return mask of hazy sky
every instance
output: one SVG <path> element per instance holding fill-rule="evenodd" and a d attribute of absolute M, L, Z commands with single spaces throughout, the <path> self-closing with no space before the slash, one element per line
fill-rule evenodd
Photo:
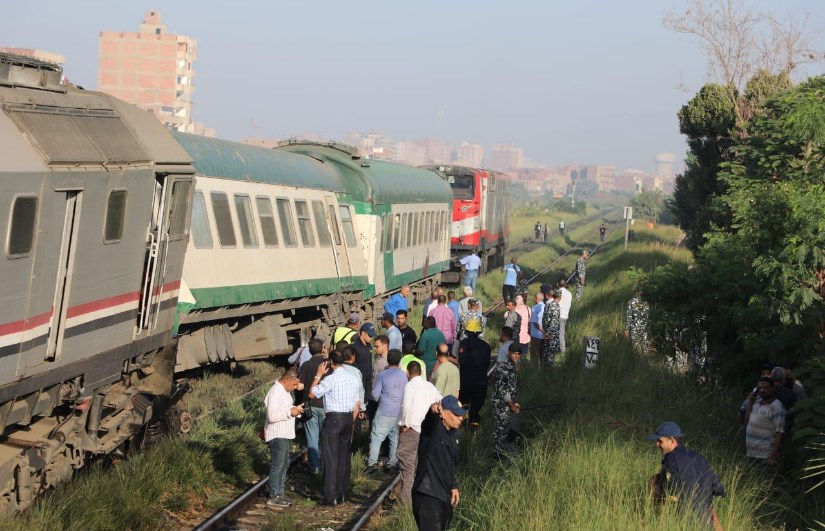
<path fill-rule="evenodd" d="M 255 1 L 171 0 L 34 0 L 4 8 L 0 45 L 39 48 L 66 55 L 65 73 L 75 84 L 96 88 L 99 31 L 137 31 L 146 10 L 159 10 L 170 31 L 198 39 L 194 119 L 217 129 L 219 137 L 236 140 L 249 136 L 286 137 L 308 131 L 338 140 L 352 130 L 378 130 L 400 140 L 436 135 L 456 143 L 465 140 L 482 144 L 488 150 L 493 143 L 514 142 L 531 160 L 556 166 L 571 163 L 607 164 L 652 169 L 654 152 L 673 152 L 681 160 L 686 146 L 678 130 L 676 111 L 693 95 L 677 88 L 681 83 L 694 91 L 705 81 L 705 59 L 694 39 L 664 29 L 661 21 L 667 9 L 684 9 L 687 0 L 470 1 L 464 0 Z M 825 0 L 753 0 L 758 7 L 793 13 L 810 12 L 813 22 L 825 25 Z M 825 49 L 825 37 L 820 36 L 815 44 Z"/>

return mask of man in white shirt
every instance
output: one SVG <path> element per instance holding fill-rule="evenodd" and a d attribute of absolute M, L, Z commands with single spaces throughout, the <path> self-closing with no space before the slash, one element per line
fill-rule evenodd
<path fill-rule="evenodd" d="M 266 414 L 266 422 L 264 428 L 264 439 L 270 448 L 271 458 L 269 481 L 270 492 L 267 505 L 285 507 L 292 505 L 292 501 L 284 495 L 284 487 L 289 461 L 289 445 L 291 440 L 295 438 L 295 418 L 303 414 L 303 404 L 293 407 L 293 398 L 290 393 L 295 390 L 302 390 L 303 386 L 299 381 L 297 369 L 291 368 L 284 372 L 280 379 L 271 387 L 264 399 Z"/>
<path fill-rule="evenodd" d="M 399 439 L 397 451 L 397 457 L 401 472 L 401 488 L 400 501 L 410 507 L 412 503 L 412 488 L 416 472 L 418 446 L 421 430 L 421 424 L 433 403 L 440 402 L 442 397 L 433 384 L 425 380 L 422 376 L 423 362 L 410 361 L 407 367 L 409 381 L 405 386 L 403 399 L 399 416 Z"/>
<path fill-rule="evenodd" d="M 474 249 L 471 254 L 461 259 L 460 263 L 465 269 L 464 285 L 471 287 L 475 293 L 477 286 L 477 281 L 481 264 L 481 260 Z"/>
<path fill-rule="evenodd" d="M 561 299 L 559 303 L 560 307 L 560 328 L 559 335 L 561 352 L 565 352 L 566 348 L 565 333 L 565 329 L 572 303 L 573 297 L 571 292 L 566 287 L 566 279 L 560 279 L 557 285 L 561 292 Z"/>

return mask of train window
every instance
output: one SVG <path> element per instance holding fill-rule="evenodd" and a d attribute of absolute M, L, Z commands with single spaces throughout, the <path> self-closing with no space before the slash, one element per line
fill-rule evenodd
<path fill-rule="evenodd" d="M 384 226 L 385 233 L 384 244 L 384 251 L 386 252 L 391 250 L 391 239 L 393 231 L 392 225 L 393 219 L 392 213 L 388 215 L 385 215 Z"/>
<path fill-rule="evenodd" d="M 127 190 L 112 190 L 109 194 L 104 225 L 104 243 L 114 243 L 122 239 L 125 221 Z"/>
<path fill-rule="evenodd" d="M 427 217 L 426 215 L 427 222 L 426 226 L 425 239 L 428 243 L 432 241 L 433 219 L 433 214 L 431 211 L 427 213 Z"/>
<path fill-rule="evenodd" d="M 250 198 L 245 195 L 234 195 L 234 201 L 240 230 L 244 247 L 258 247 L 258 241 L 254 221 Z"/>
<path fill-rule="evenodd" d="M 417 221 L 416 228 L 417 233 L 416 238 L 416 244 L 422 244 L 424 243 L 423 239 L 425 219 L 425 214 L 424 212 L 416 214 Z"/>
<path fill-rule="evenodd" d="M 430 237 L 431 241 L 436 242 L 439 232 L 440 222 L 440 212 L 433 212 L 433 222 L 432 231 Z"/>
<path fill-rule="evenodd" d="M 393 237 L 393 249 L 396 250 L 399 248 L 400 242 L 400 229 L 401 225 L 400 218 L 400 214 L 395 214 L 394 219 L 393 230 L 394 228 Z"/>
<path fill-rule="evenodd" d="M 215 217 L 216 224 L 219 242 L 222 247 L 232 247 L 236 246 L 236 238 L 227 194 L 220 192 L 213 192 L 210 194 L 213 212 Z"/>
<path fill-rule="evenodd" d="M 408 238 L 406 237 L 407 233 L 408 220 L 408 216 L 405 212 L 401 216 L 401 228 L 400 232 L 401 242 L 401 248 L 405 248 L 409 246 Z"/>
<path fill-rule="evenodd" d="M 196 248 L 213 248 L 213 241 L 204 197 L 202 191 L 195 191 L 193 200 L 192 213 L 192 230 L 193 242 Z"/>
<path fill-rule="evenodd" d="M 177 238 L 185 236 L 188 230 L 189 211 L 188 206 L 189 195 L 192 184 L 191 180 L 176 180 L 172 186 L 171 208 L 169 226 L 169 238 Z"/>
<path fill-rule="evenodd" d="M 256 203 L 264 244 L 267 247 L 276 247 L 278 244 L 278 236 L 271 201 L 268 197 L 262 197 L 260 196 L 256 198 Z"/>
<path fill-rule="evenodd" d="M 323 247 L 329 247 L 331 243 L 329 228 L 325 215 L 324 205 L 319 201 L 313 201 L 312 203 L 313 215 L 317 229 L 319 244 Z"/>
<path fill-rule="evenodd" d="M 387 218 L 385 214 L 381 214 L 381 222 L 380 243 L 380 252 L 384 252 L 386 250 L 386 246 L 387 222 Z"/>
<path fill-rule="evenodd" d="M 295 204 L 298 221 L 298 224 L 302 242 L 305 247 L 315 247 L 315 240 L 308 205 L 306 201 L 296 201 Z"/>
<path fill-rule="evenodd" d="M 451 222 L 449 218 L 449 213 L 445 212 L 442 212 L 443 231 L 445 239 L 449 239 L 451 237 L 450 233 L 451 229 L 450 224 Z"/>
<path fill-rule="evenodd" d="M 297 246 L 297 240 L 290 201 L 287 199 L 276 199 L 279 217 L 284 239 L 284 244 L 287 246 Z"/>
<path fill-rule="evenodd" d="M 37 196 L 20 196 L 15 198 L 12 206 L 6 252 L 8 258 L 18 258 L 26 256 L 30 253 L 34 244 L 34 239 L 36 231 L 38 202 Z"/>
<path fill-rule="evenodd" d="M 328 205 L 329 217 L 331 226 L 330 227 L 332 233 L 335 241 L 336 246 L 342 243 L 340 230 L 336 214 L 334 205 Z M 342 218 L 345 218 L 344 213 L 346 210 L 346 216 L 349 216 L 349 212 L 348 208 L 344 206 L 339 207 L 342 213 Z"/>
<path fill-rule="evenodd" d="M 356 240 L 354 228 L 354 224 L 351 212 L 349 206 L 339 206 L 340 217 L 343 230 L 348 247 L 354 247 L 356 244 Z"/>

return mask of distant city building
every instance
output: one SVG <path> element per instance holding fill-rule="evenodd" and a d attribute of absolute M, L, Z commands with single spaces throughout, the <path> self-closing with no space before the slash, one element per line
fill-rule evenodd
<path fill-rule="evenodd" d="M 514 146 L 511 144 L 494 144 L 492 148 L 492 153 L 489 165 L 490 169 L 501 171 L 516 170 L 522 168 L 524 156 L 523 149 Z"/>
<path fill-rule="evenodd" d="M 465 166 L 476 168 L 482 167 L 484 152 L 484 148 L 480 145 L 466 142 L 462 142 L 456 150 L 455 164 Z"/>
<path fill-rule="evenodd" d="M 415 142 L 407 140 L 405 141 L 395 143 L 394 161 L 414 166 L 419 166 L 427 163 L 426 156 L 426 149 Z"/>
<path fill-rule="evenodd" d="M 160 11 L 148 11 L 138 32 L 100 32 L 99 43 L 98 90 L 104 92 L 151 111 L 170 129 L 184 132 L 214 136 L 214 130 L 208 129 L 194 121 L 192 114 L 193 109 L 192 96 L 194 89 L 193 79 L 195 75 L 194 63 L 196 59 L 196 40 L 186 36 L 170 34 L 166 25 L 161 22 Z"/>
<path fill-rule="evenodd" d="M 434 138 L 423 138 L 414 142 L 425 149 L 426 164 L 447 164 L 452 162 L 452 146 L 442 140 Z"/>
<path fill-rule="evenodd" d="M 394 143 L 391 139 L 382 133 L 378 132 L 350 132 L 345 135 L 344 143 L 357 148 L 362 157 L 388 160 L 393 160 L 395 148 Z"/>
<path fill-rule="evenodd" d="M 615 191 L 629 193 L 637 193 L 637 182 L 639 187 L 641 187 L 644 179 L 650 178 L 649 174 L 642 170 L 633 168 L 624 170 L 616 175 L 616 180 Z"/>
<path fill-rule="evenodd" d="M 562 196 L 567 187 L 571 183 L 569 173 L 562 170 L 554 170 L 539 168 L 523 168 L 512 172 L 515 176 L 514 182 L 523 186 L 528 192 L 539 193 L 551 192 L 556 196 Z"/>
<path fill-rule="evenodd" d="M 65 64 L 65 57 L 62 55 L 44 50 L 28 48 L 4 47 L 0 47 L 0 52 L 15 54 L 53 63 L 60 65 Z"/>

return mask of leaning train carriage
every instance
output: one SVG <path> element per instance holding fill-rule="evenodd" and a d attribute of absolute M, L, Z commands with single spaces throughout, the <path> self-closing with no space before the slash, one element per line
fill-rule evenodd
<path fill-rule="evenodd" d="M 442 273 L 450 268 L 449 228 L 452 193 L 444 175 L 434 171 L 395 163 L 361 158 L 354 149 L 340 144 L 288 141 L 278 149 L 305 154 L 335 167 L 344 175 L 358 175 L 358 187 L 354 189 L 351 198 L 368 273 L 368 287 L 365 293 L 367 319 L 382 311 L 384 301 L 404 284 L 410 284 L 413 299 L 423 300 L 440 280 Z"/>
<path fill-rule="evenodd" d="M 169 394 L 173 354 L 168 346 L 187 235 L 193 170 L 190 159 L 153 115 L 105 95 L 60 84 L 62 70 L 53 64 L 0 53 L 0 232 L 5 240 L 0 261 L 0 420 L 3 430 L 0 445 L 0 507 L 25 508 L 39 491 L 54 485 L 82 466 L 89 455 L 109 452 L 126 442 L 152 414 L 152 396 Z"/>
<path fill-rule="evenodd" d="M 450 236 L 453 257 L 459 259 L 476 251 L 482 258 L 482 271 L 502 265 L 509 231 L 510 182 L 506 174 L 487 170 L 452 165 L 442 166 L 424 166 L 427 168 L 436 169 L 446 175 L 453 194 Z M 461 267 L 455 264 L 451 271 L 443 276 L 446 282 L 459 282 Z"/>

